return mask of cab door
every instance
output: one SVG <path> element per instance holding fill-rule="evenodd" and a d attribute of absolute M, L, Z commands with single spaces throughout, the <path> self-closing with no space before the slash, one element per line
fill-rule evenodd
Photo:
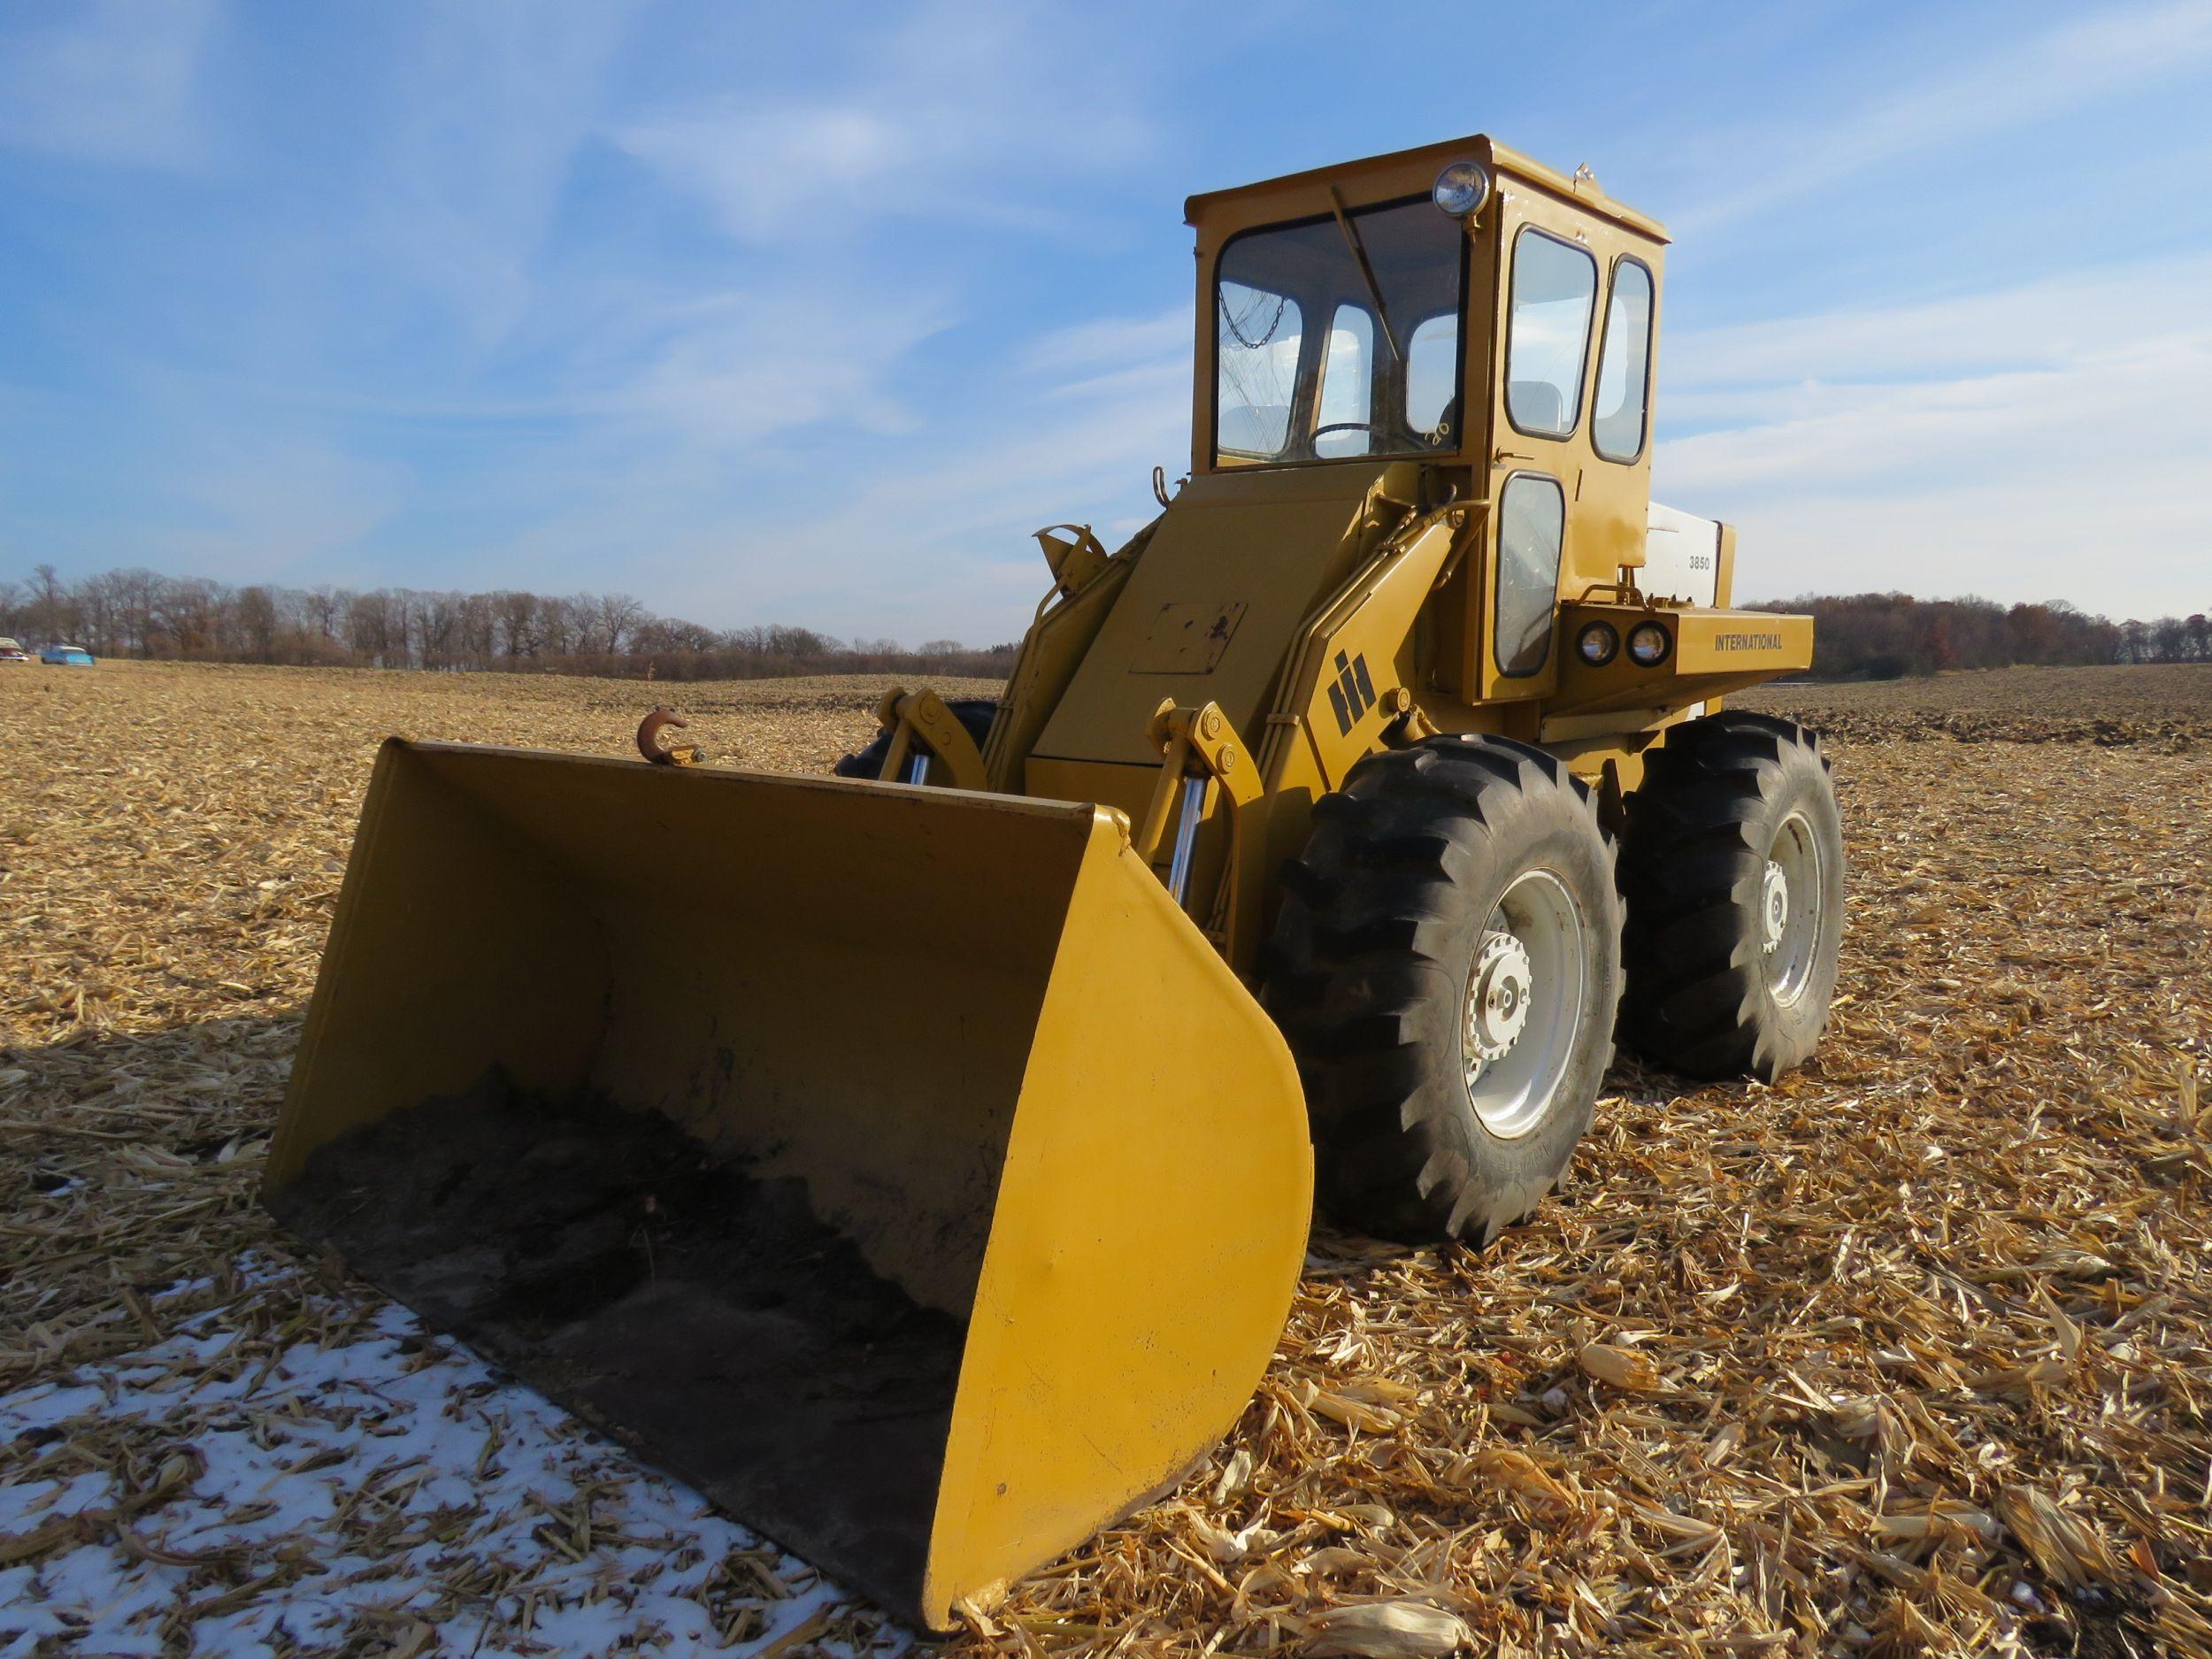
<path fill-rule="evenodd" d="M 1523 188 L 1506 191 L 1501 205 L 1501 280 L 1492 401 L 1488 582 L 1481 607 L 1482 637 L 1477 652 L 1482 699 L 1511 702 L 1550 695 L 1557 686 L 1555 621 L 1563 585 L 1576 569 L 1577 498 L 1591 459 L 1586 419 L 1602 269 L 1584 214 Z"/>

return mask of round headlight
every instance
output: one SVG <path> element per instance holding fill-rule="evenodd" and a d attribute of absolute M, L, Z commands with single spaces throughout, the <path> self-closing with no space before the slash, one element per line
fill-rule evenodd
<path fill-rule="evenodd" d="M 1439 174 L 1432 188 L 1432 200 L 1442 211 L 1455 218 L 1464 219 L 1479 209 L 1491 191 L 1491 179 L 1481 165 L 1471 161 L 1456 161 L 1447 165 Z"/>
<path fill-rule="evenodd" d="M 1619 649 L 1620 641 L 1617 630 L 1609 623 L 1601 620 L 1589 623 L 1579 632 L 1577 641 L 1578 652 L 1583 661 L 1592 667 L 1601 667 L 1612 661 Z"/>
<path fill-rule="evenodd" d="M 1661 624 L 1647 621 L 1638 625 L 1628 635 L 1627 649 L 1632 659 L 1641 667 L 1654 667 L 1663 662 L 1671 649 L 1671 634 Z"/>

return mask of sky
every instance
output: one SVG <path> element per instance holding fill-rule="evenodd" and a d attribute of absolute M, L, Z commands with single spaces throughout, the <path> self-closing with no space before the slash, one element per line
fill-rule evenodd
<path fill-rule="evenodd" d="M 1611 194 L 1668 224 L 1653 488 L 1662 501 L 1740 526 L 1739 598 L 1879 589 L 2070 603 L 2122 618 L 2212 606 L 2212 0 L 2124 4 L 1855 4 L 1523 6 L 569 4 L 564 0 L 0 0 L 0 576 L 135 565 L 242 583 L 632 592 L 657 611 L 718 626 L 787 621 L 849 638 L 1017 638 L 1047 582 L 1032 528 L 1084 520 L 1114 542 L 1151 515 L 1150 468 L 1187 468 L 1193 296 L 1186 194 L 1480 131 L 1565 170 L 1586 162 Z"/>

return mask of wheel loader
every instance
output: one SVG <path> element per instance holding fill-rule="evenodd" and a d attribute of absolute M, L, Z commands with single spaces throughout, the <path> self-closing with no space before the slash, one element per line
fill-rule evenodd
<path fill-rule="evenodd" d="M 265 1177 L 269 1203 L 296 1231 L 895 1614 L 939 1629 L 1172 1482 L 1238 1418 L 1280 1334 L 1315 1210 L 1385 1240 L 1481 1243 L 1536 1207 L 1566 1171 L 1619 1039 L 1653 1064 L 1694 1077 L 1775 1076 L 1811 1051 L 1835 987 L 1844 861 L 1827 762 L 1813 733 L 1722 699 L 1810 663 L 1810 618 L 1731 609 L 1734 533 L 1649 500 L 1651 408 L 1665 234 L 1598 188 L 1477 136 L 1191 198 L 1198 280 L 1190 473 L 1118 549 L 1078 525 L 1038 533 L 1050 580 L 1002 695 L 992 703 L 893 690 L 875 742 L 821 779 L 391 740 L 378 759 Z"/>

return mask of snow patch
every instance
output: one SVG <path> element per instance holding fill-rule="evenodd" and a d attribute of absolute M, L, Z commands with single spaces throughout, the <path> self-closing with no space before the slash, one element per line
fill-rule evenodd
<path fill-rule="evenodd" d="M 795 1632 L 836 1652 L 890 1655 L 910 1647 L 910 1637 L 750 1531 L 715 1514 L 697 1497 L 395 1305 L 311 1294 L 274 1334 L 242 1335 L 210 1314 L 157 1346 L 0 1398 L 0 1441 L 16 1448 L 0 1492 L 0 1659 L 19 1659 L 51 1644 L 122 1656 L 188 1648 L 246 1659 L 380 1639 L 396 1652 L 532 1655 L 538 1659 L 698 1647 L 743 1655 Z"/>

